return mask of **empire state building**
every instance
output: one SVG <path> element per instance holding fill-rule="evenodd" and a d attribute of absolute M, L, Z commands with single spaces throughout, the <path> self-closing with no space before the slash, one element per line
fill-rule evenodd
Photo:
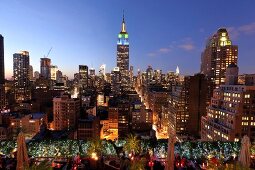
<path fill-rule="evenodd" d="M 117 48 L 117 67 L 119 67 L 119 69 L 121 76 L 121 84 L 123 88 L 124 91 L 128 91 L 130 86 L 129 75 L 129 47 L 128 34 L 126 30 L 125 20 L 123 15 L 122 25 L 121 27 L 121 31 L 118 35 Z"/>

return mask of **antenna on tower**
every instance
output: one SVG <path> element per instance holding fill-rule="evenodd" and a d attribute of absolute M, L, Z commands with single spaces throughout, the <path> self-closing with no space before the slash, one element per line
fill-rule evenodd
<path fill-rule="evenodd" d="M 124 20 L 125 16 L 124 13 L 125 15 L 124 11 L 125 12 L 123 8 L 123 22 L 126 22 Z"/>

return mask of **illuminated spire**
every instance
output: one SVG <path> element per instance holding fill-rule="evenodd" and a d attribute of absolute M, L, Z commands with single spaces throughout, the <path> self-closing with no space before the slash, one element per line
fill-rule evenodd
<path fill-rule="evenodd" d="M 176 71 L 176 75 L 179 75 L 180 71 L 178 66 L 177 65 Z"/>
<path fill-rule="evenodd" d="M 124 15 L 124 11 L 123 9 L 123 14 L 122 27 L 121 31 L 122 33 L 126 33 L 126 28 Z"/>

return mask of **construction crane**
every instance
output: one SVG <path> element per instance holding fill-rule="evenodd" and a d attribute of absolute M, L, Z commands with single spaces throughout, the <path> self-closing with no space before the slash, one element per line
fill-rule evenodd
<path fill-rule="evenodd" d="M 52 46 L 45 57 L 44 55 L 44 58 L 48 58 L 49 55 L 53 47 Z"/>

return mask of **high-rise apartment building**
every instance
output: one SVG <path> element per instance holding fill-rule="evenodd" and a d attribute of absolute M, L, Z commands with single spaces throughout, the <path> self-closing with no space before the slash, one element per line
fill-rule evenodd
<path fill-rule="evenodd" d="M 208 82 L 203 74 L 197 74 L 193 76 L 186 76 L 183 81 L 179 82 L 172 86 L 172 90 L 169 97 L 168 102 L 169 100 L 168 107 L 169 115 L 168 115 L 170 122 L 170 126 L 174 128 L 177 134 L 187 133 L 196 137 L 199 137 L 201 128 L 200 126 L 201 122 L 201 117 L 206 114 L 206 105 L 208 101 L 207 92 L 208 88 Z"/>
<path fill-rule="evenodd" d="M 201 56 L 201 73 L 204 74 L 210 79 L 211 83 L 211 93 L 214 88 L 216 88 L 225 83 L 225 75 L 227 67 L 232 63 L 236 64 L 237 66 L 238 52 L 238 46 L 234 45 L 232 45 L 232 42 L 226 29 L 224 28 L 220 28 L 207 42 L 206 47 Z"/>
<path fill-rule="evenodd" d="M 61 97 L 57 97 L 53 98 L 53 122 L 54 130 L 69 130 L 76 127 L 80 109 L 80 101 L 76 98 L 71 98 L 71 96 L 67 95 L 62 95 Z"/>
<path fill-rule="evenodd" d="M 244 135 L 248 135 L 250 137 L 251 141 L 255 141 L 255 115 L 254 117 L 255 109 L 255 84 L 237 84 L 238 80 L 238 68 L 233 62 L 228 68 L 226 72 L 226 84 L 222 85 L 218 88 L 214 90 L 213 96 L 210 104 L 207 108 L 207 116 L 202 117 L 201 124 L 201 136 L 202 140 L 209 141 L 217 140 L 224 141 L 239 141 Z"/>
<path fill-rule="evenodd" d="M 21 51 L 21 52 L 13 54 L 13 70 L 14 82 L 15 98 L 16 102 L 22 102 L 20 101 L 30 100 L 31 98 L 30 82 L 29 77 L 29 52 L 27 51 Z"/>
<path fill-rule="evenodd" d="M 41 58 L 40 65 L 40 70 L 41 76 L 42 76 L 47 79 L 50 79 L 51 77 L 51 72 L 50 74 L 51 68 L 51 59 L 49 58 Z"/>
<path fill-rule="evenodd" d="M 117 48 L 117 68 L 118 66 L 121 74 L 121 82 L 124 90 L 129 90 L 130 82 L 129 77 L 130 79 L 129 72 L 129 47 L 128 34 L 126 30 L 124 15 L 123 16 L 121 31 L 118 35 Z"/>
<path fill-rule="evenodd" d="M 0 110 L 2 110 L 5 106 L 6 104 L 5 99 L 5 77 L 4 62 L 4 38 L 0 33 Z"/>

